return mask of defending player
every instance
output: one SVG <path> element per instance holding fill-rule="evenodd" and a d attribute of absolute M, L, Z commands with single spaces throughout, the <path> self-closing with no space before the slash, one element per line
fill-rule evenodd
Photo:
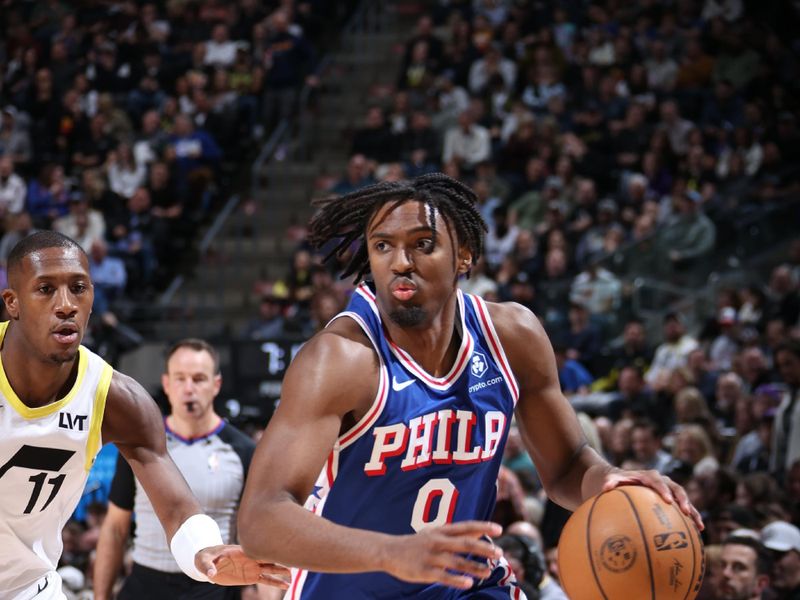
<path fill-rule="evenodd" d="M 476 210 L 474 193 L 458 182 L 438 173 L 407 182 L 383 183 L 325 202 L 311 224 L 311 240 L 320 246 L 339 238 L 334 254 L 355 249 L 344 275 L 371 276 L 372 283 L 360 285 L 347 311 L 309 341 L 291 365 L 284 382 L 282 400 L 257 448 L 239 515 L 240 542 L 250 556 L 296 566 L 288 598 L 385 598 L 520 597 L 506 565 L 496 563 L 496 550 L 480 536 L 499 534 L 498 527 L 485 522 L 493 513 L 496 480 L 510 420 L 515 413 L 548 495 L 567 508 L 574 508 L 587 497 L 626 482 L 651 486 L 703 526 L 681 487 L 655 472 L 623 472 L 612 467 L 587 445 L 571 406 L 560 392 L 552 348 L 539 322 L 530 311 L 516 304 L 491 304 L 459 292 L 456 284 L 480 256 L 485 226 Z M 469 561 L 463 554 L 490 560 Z"/>
<path fill-rule="evenodd" d="M 64 598 L 56 569 L 62 549 L 61 531 L 82 494 L 87 474 L 102 443 L 115 442 L 144 487 L 171 542 L 171 550 L 182 570 L 194 579 L 239 585 L 255 582 L 281 569 L 247 559 L 238 546 L 223 546 L 218 525 L 202 511 L 166 452 L 164 427 L 159 409 L 142 387 L 133 380 L 117 372 L 95 354 L 80 345 L 92 310 L 93 292 L 86 254 L 74 241 L 56 232 L 35 233 L 17 244 L 8 257 L 8 287 L 2 293 L 11 321 L 0 324 L 0 551 L 0 598 L 15 600 L 60 600 Z"/>

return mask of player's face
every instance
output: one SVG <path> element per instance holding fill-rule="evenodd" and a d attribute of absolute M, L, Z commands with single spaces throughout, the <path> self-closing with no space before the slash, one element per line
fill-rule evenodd
<path fill-rule="evenodd" d="M 756 570 L 756 554 L 754 550 L 747 546 L 735 544 L 725 544 L 722 549 L 721 560 L 719 570 L 720 574 L 719 581 L 720 588 L 718 596 L 720 600 L 749 600 L 759 598 L 762 587 L 761 582 Z"/>
<path fill-rule="evenodd" d="M 428 205 L 418 201 L 409 201 L 397 206 L 389 203 L 380 208 L 369 222 L 366 235 L 370 268 L 375 281 L 379 307 L 394 323 L 402 327 L 414 327 L 427 326 L 438 314 L 455 291 L 458 274 L 466 273 L 471 263 L 471 254 L 464 248 L 459 248 L 454 233 L 437 210 L 432 216 Z M 435 220 L 436 236 L 431 226 L 431 216 Z"/>
<path fill-rule="evenodd" d="M 65 363 L 74 359 L 85 332 L 93 303 L 94 295 L 86 256 L 79 249 L 55 247 L 39 250 L 24 258 L 9 283 L 10 287 L 2 293 L 11 319 L 16 321 L 31 348 L 46 360 L 57 363 Z"/>
<path fill-rule="evenodd" d="M 206 416 L 213 406 L 213 402 L 221 387 L 221 376 L 215 372 L 213 358 L 204 350 L 199 351 L 188 347 L 181 347 L 172 354 L 167 365 L 167 373 L 162 375 L 162 385 L 170 403 L 173 416 L 180 419 L 193 420 Z"/>

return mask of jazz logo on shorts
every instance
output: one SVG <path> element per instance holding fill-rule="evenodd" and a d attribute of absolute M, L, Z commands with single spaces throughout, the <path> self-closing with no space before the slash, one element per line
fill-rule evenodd
<path fill-rule="evenodd" d="M 688 546 L 687 534 L 683 532 L 674 531 L 654 535 L 654 545 L 656 551 L 664 551 L 685 548 Z"/>

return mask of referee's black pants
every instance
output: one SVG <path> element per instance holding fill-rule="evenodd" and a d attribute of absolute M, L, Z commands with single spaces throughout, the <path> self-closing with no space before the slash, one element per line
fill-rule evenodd
<path fill-rule="evenodd" d="M 209 583 L 196 581 L 182 573 L 168 573 L 148 568 L 134 563 L 130 576 L 126 579 L 118 596 L 119 600 L 239 600 L 240 594 L 238 587 L 220 586 Z"/>

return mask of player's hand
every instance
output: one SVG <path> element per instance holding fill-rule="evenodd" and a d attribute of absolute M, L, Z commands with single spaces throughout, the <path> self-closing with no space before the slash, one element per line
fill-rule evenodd
<path fill-rule="evenodd" d="M 236 545 L 224 545 L 206 548 L 197 553 L 195 557 L 195 564 L 198 569 L 207 576 L 211 582 L 220 585 L 248 585 L 256 583 L 261 583 L 284 589 L 288 588 L 289 569 L 280 565 L 254 560 L 245 555 L 240 546 Z"/>
<path fill-rule="evenodd" d="M 685 515 L 691 518 L 699 531 L 704 530 L 704 526 L 701 515 L 691 503 L 684 488 L 666 476 L 661 474 L 657 470 L 635 471 L 613 470 L 607 474 L 601 491 L 605 492 L 623 485 L 640 485 L 648 487 L 654 490 L 668 503 L 677 502 L 679 508 Z"/>
<path fill-rule="evenodd" d="M 480 579 L 488 577 L 491 571 L 487 561 L 500 559 L 502 551 L 488 541 L 480 539 L 484 536 L 496 537 L 502 533 L 502 528 L 494 523 L 474 521 L 467 521 L 438 527 L 432 527 L 414 535 L 396 537 L 390 541 L 386 550 L 385 571 L 404 581 L 420 583 L 440 583 L 454 588 L 469 589 L 474 583 L 473 578 Z"/>

